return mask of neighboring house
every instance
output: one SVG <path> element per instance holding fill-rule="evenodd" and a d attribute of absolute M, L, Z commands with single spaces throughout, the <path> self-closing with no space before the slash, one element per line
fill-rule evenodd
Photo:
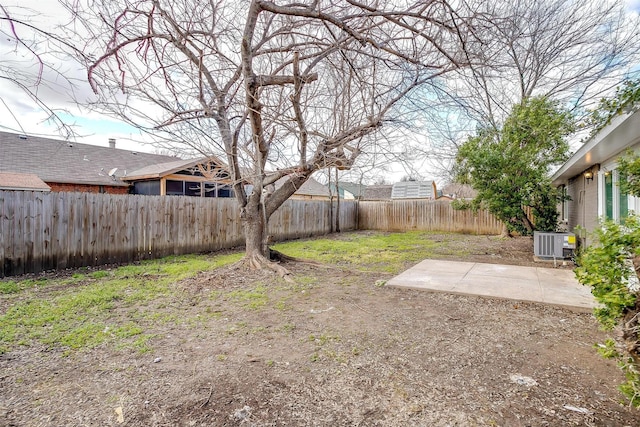
<path fill-rule="evenodd" d="M 477 193 L 471 186 L 467 184 L 449 183 L 444 186 L 442 190 L 442 197 L 453 199 L 471 200 L 476 197 Z"/>
<path fill-rule="evenodd" d="M 435 200 L 438 195 L 435 182 L 433 181 L 407 181 L 393 184 L 391 197 L 393 200 L 406 199 L 426 199 Z"/>
<path fill-rule="evenodd" d="M 9 190 L 32 191 L 50 192 L 51 188 L 43 181 L 34 174 L 30 174 L 6 172 L 0 172 L 0 190 Z"/>
<path fill-rule="evenodd" d="M 310 200 L 324 200 L 328 201 L 332 198 L 328 187 L 320 183 L 312 177 L 307 180 L 301 186 L 289 199 Z"/>
<path fill-rule="evenodd" d="M 362 200 L 374 201 L 377 200 L 391 200 L 392 190 L 393 185 L 370 185 L 365 187 L 364 192 L 362 196 Z"/>
<path fill-rule="evenodd" d="M 104 147 L 39 137 L 0 132 L 0 172 L 35 174 L 55 192 L 70 191 L 125 194 L 129 192 L 130 183 L 119 179 L 129 172 L 151 165 L 175 161 L 175 157 L 129 151 L 115 148 L 115 140 L 109 140 L 109 147 Z"/>
<path fill-rule="evenodd" d="M 640 110 L 614 118 L 611 123 L 587 141 L 552 177 L 552 184 L 563 189 L 571 200 L 564 202 L 561 209 L 561 218 L 569 231 L 575 231 L 576 226 L 583 228 L 587 233 L 591 232 L 597 227 L 599 218 L 606 218 L 621 222 L 631 211 L 640 212 L 640 199 L 620 193 L 618 184 L 621 178 L 617 169 L 619 157 L 629 149 L 639 152 L 640 148 Z"/>
<path fill-rule="evenodd" d="M 227 166 L 215 156 L 184 160 L 176 157 L 117 149 L 115 140 L 110 138 L 108 147 L 104 147 L 39 137 L 0 132 L 0 172 L 3 176 L 0 180 L 0 189 L 41 189 L 41 191 L 155 195 L 181 195 L 205 197 L 234 197 Z M 329 200 L 329 189 L 311 178 L 291 198 Z"/>

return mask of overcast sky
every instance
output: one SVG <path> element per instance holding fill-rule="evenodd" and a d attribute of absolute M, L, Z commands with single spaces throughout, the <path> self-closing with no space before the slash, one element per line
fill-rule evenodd
<path fill-rule="evenodd" d="M 92 93 L 86 79 L 86 71 L 72 62 L 46 56 L 45 59 L 55 64 L 54 69 L 46 68 L 41 72 L 44 84 L 37 86 L 37 96 L 49 107 L 57 110 L 66 123 L 73 126 L 79 136 L 74 139 L 80 142 L 106 146 L 109 138 L 117 138 L 118 148 L 154 152 L 154 146 L 139 144 L 146 139 L 136 129 L 120 122 L 90 112 L 76 105 L 71 94 L 73 92 L 77 100 L 86 101 L 91 99 Z M 34 134 L 60 138 L 60 134 L 53 123 L 47 120 L 47 114 L 18 86 L 2 78 L 7 76 L 7 67 L 13 67 L 15 78 L 35 90 L 33 83 L 40 74 L 38 62 L 32 54 L 17 45 L 6 22 L 1 22 L 0 27 L 0 73 L 0 130 L 19 133 Z M 56 0 L 0 0 L 0 5 L 17 19 L 23 19 L 40 28 L 50 29 L 66 20 L 65 11 Z M 30 40 L 32 36 L 27 28 L 17 26 L 18 35 L 25 40 Z M 626 0 L 628 9 L 640 12 L 640 0 Z M 399 171 L 388 178 L 396 180 L 403 176 L 404 171 Z M 61 74 L 73 82 L 73 87 L 62 79 Z"/>
<path fill-rule="evenodd" d="M 78 142 L 107 146 L 109 138 L 117 138 L 119 148 L 153 152 L 154 147 L 137 143 L 145 139 L 136 129 L 123 123 L 79 107 L 73 100 L 91 101 L 93 94 L 87 80 L 87 72 L 75 62 L 43 54 L 42 59 L 54 65 L 40 70 L 40 65 L 36 57 L 26 49 L 19 46 L 11 35 L 11 31 L 7 23 L 2 23 L 0 28 L 4 37 L 0 38 L 0 67 L 11 67 L 13 71 L 10 75 L 37 93 L 38 98 L 51 109 L 55 110 L 65 123 L 73 127 L 77 135 L 74 139 Z M 16 84 L 0 78 L 0 129 L 4 131 L 48 136 L 54 138 L 62 138 L 55 123 L 48 119 L 49 115 L 41 109 L 25 91 Z M 68 20 L 65 11 L 56 0 L 0 0 L 0 4 L 16 19 L 25 20 L 41 29 L 50 30 Z M 27 28 L 16 26 L 15 30 L 18 36 L 28 42 L 34 37 Z M 35 86 L 34 82 L 41 77 L 42 84 Z M 0 77 L 9 75 L 0 68 Z"/>

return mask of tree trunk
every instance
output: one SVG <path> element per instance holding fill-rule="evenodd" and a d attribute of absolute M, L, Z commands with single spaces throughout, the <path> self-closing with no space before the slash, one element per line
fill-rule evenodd
<path fill-rule="evenodd" d="M 245 234 L 245 261 L 251 268 L 258 269 L 266 268 L 275 272 L 287 281 L 291 282 L 290 272 L 279 264 L 270 260 L 271 254 L 267 232 L 268 217 L 265 215 L 264 206 L 262 203 L 249 200 L 249 202 L 245 207 L 242 216 Z"/>
<path fill-rule="evenodd" d="M 528 233 L 532 235 L 535 228 L 535 226 L 528 216 L 527 211 L 526 209 L 522 208 L 522 222 Z"/>
<path fill-rule="evenodd" d="M 335 232 L 339 233 L 340 231 L 340 196 L 338 186 L 338 168 L 335 168 L 335 172 L 336 192 L 336 211 L 335 218 L 336 216 L 335 223 Z"/>
<path fill-rule="evenodd" d="M 266 230 L 265 216 L 262 204 L 258 203 L 248 203 L 245 208 L 243 222 L 245 234 L 246 255 L 248 259 L 258 256 L 268 258 L 268 245 L 265 238 Z"/>

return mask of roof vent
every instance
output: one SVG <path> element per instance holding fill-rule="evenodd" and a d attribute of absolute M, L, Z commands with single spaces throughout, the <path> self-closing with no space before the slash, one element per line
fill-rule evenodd
<path fill-rule="evenodd" d="M 114 138 L 109 138 L 108 140 L 109 148 L 115 149 L 116 147 L 116 139 Z"/>
<path fill-rule="evenodd" d="M 26 140 L 28 139 L 27 135 L 24 135 L 22 134 L 17 137 L 22 140 Z"/>

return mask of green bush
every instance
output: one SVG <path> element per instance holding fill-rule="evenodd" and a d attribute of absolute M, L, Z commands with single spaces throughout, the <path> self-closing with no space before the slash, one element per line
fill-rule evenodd
<path fill-rule="evenodd" d="M 600 345 L 600 353 L 607 357 L 616 359 L 626 376 L 626 382 L 620 386 L 621 391 L 628 397 L 633 405 L 640 406 L 640 284 L 638 276 L 640 265 L 640 217 L 632 216 L 626 219 L 624 225 L 617 224 L 612 221 L 605 221 L 595 233 L 597 243 L 583 250 L 579 258 L 579 266 L 576 270 L 576 276 L 580 282 L 591 287 L 593 294 L 602 307 L 595 309 L 595 315 L 605 329 L 616 331 L 615 340 L 610 340 L 605 344 Z"/>
<path fill-rule="evenodd" d="M 462 144 L 456 156 L 455 174 L 458 182 L 471 185 L 478 193 L 469 205 L 458 203 L 453 207 L 460 208 L 470 207 L 474 209 L 484 207 L 505 224 L 509 231 L 525 235 L 532 234 L 534 230 L 545 231 L 555 231 L 558 224 L 557 204 L 565 199 L 565 195 L 552 185 L 548 172 L 552 166 L 564 163 L 568 157 L 569 147 L 566 138 L 574 131 L 574 117 L 556 102 L 544 97 L 532 97 L 513 107 L 501 128 L 497 129 L 492 124 L 482 127 Z M 535 220 L 531 221 L 527 211 L 527 206 Z"/>

